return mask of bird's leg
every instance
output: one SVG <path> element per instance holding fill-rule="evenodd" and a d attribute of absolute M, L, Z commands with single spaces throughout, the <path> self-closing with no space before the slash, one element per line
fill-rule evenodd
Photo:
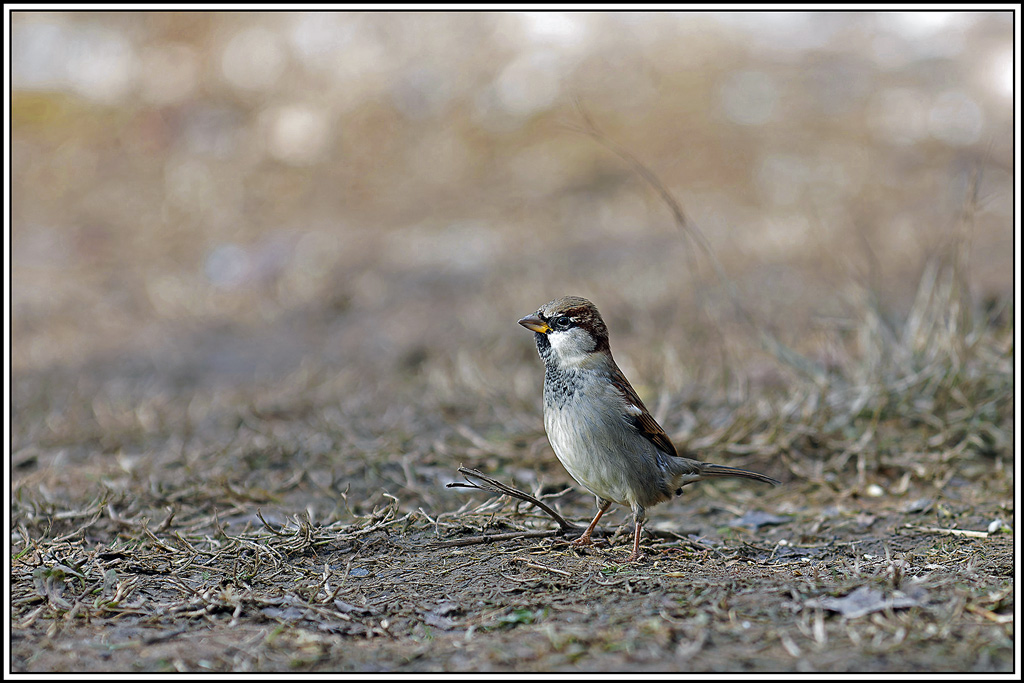
<path fill-rule="evenodd" d="M 644 559 L 644 555 L 640 552 L 640 540 L 643 523 L 645 519 L 645 509 L 639 506 L 635 506 L 633 511 L 635 524 L 634 537 L 632 552 L 626 561 L 628 563 L 637 562 Z"/>
<path fill-rule="evenodd" d="M 611 501 L 598 499 L 599 503 L 598 511 L 595 517 L 583 534 L 578 538 L 570 542 L 570 546 L 581 547 L 593 544 L 591 536 L 599 520 L 604 513 L 611 505 Z"/>

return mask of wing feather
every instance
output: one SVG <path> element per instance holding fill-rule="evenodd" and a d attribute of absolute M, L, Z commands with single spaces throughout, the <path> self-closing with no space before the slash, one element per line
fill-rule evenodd
<path fill-rule="evenodd" d="M 627 405 L 625 418 L 637 429 L 640 434 L 650 441 L 660 450 L 669 456 L 677 456 L 677 451 L 665 431 L 652 416 L 635 391 L 619 370 L 611 378 L 611 382 L 623 395 Z"/>

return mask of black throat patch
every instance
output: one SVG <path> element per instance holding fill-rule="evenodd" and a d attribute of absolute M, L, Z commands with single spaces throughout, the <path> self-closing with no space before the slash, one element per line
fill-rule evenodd
<path fill-rule="evenodd" d="M 535 333 L 537 349 L 545 367 L 544 397 L 545 403 L 555 408 L 560 409 L 573 397 L 580 388 L 579 373 L 575 370 L 566 370 L 558 366 L 553 356 L 553 350 L 546 334 Z"/>

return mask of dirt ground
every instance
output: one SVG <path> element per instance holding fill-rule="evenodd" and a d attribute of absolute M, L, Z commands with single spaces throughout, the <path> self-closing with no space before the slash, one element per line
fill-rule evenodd
<path fill-rule="evenodd" d="M 573 487 L 545 444 L 538 401 L 524 401 L 521 416 L 488 423 L 473 416 L 493 409 L 468 400 L 420 410 L 408 394 L 374 416 L 378 402 L 322 401 L 326 388 L 353 387 L 352 382 L 312 380 L 304 370 L 266 388 L 218 396 L 186 383 L 191 400 L 173 397 L 137 367 L 130 377 L 101 365 L 96 371 L 17 377 L 18 406 L 32 406 L 40 435 L 15 451 L 12 509 L 12 667 L 15 672 L 134 672 L 729 671 L 873 672 L 916 671 L 1009 672 L 1014 664 L 1013 470 L 1008 450 L 977 452 L 966 442 L 954 449 L 919 450 L 924 436 L 900 423 L 894 432 L 879 424 L 876 443 L 907 443 L 907 451 L 866 458 L 829 442 L 837 437 L 793 425 L 762 441 L 749 409 L 736 405 L 717 436 L 700 418 L 694 431 L 719 441 L 709 458 L 766 472 L 784 481 L 776 490 L 735 482 L 698 485 L 652 511 L 645 536 L 646 562 L 627 565 L 631 528 L 626 512 L 613 509 L 598 545 L 581 553 L 569 548 L 552 518 L 526 503 L 446 483 L 475 481 L 456 472 L 463 463 L 534 494 L 562 514 L 584 523 L 592 513 L 592 499 Z M 91 419 L 73 424 L 75 405 L 47 408 L 55 386 L 76 386 L 71 396 L 86 395 L 90 375 L 97 382 Z M 134 400 L 113 408 L 102 388 L 111 382 Z M 525 347 L 519 361 L 539 384 L 540 366 Z M 439 436 L 429 445 L 415 433 L 426 428 Z M 683 415 L 691 409 L 667 399 Z"/>
<path fill-rule="evenodd" d="M 513 15 L 509 13 L 17 13 L 11 150 L 10 669 L 14 674 L 191 672 L 906 672 L 1015 673 L 1016 481 L 1014 114 L 994 67 L 1014 51 L 1012 13 L 952 13 L 918 26 L 902 14 L 782 14 L 751 24 L 738 15 Z M 448 483 L 483 481 L 458 471 L 466 466 L 540 500 L 577 525 L 589 522 L 595 503 L 558 464 L 542 431 L 542 363 L 518 319 L 559 295 L 586 295 L 602 310 L 617 362 L 679 449 L 703 460 L 755 470 L 782 481 L 776 488 L 741 481 L 701 482 L 648 513 L 642 563 L 625 565 L 633 533 L 627 510 L 605 514 L 596 547 L 574 551 L 554 517 L 525 501 Z M 70 61 L 57 84 L 29 82 L 65 55 Z"/>
<path fill-rule="evenodd" d="M 451 548 L 433 548 L 432 542 L 523 528 L 528 522 L 507 505 L 432 516 L 388 500 L 358 523 L 312 526 L 304 520 L 265 528 L 252 517 L 252 502 L 241 503 L 214 524 L 178 513 L 173 520 L 125 521 L 116 502 L 79 513 L 93 523 L 85 531 L 21 554 L 15 561 L 15 671 L 337 671 L 360 672 L 525 671 L 960 671 L 993 672 L 1013 669 L 1013 547 L 1011 534 L 952 536 L 945 528 L 985 529 L 991 519 L 1008 516 L 1005 507 L 972 496 L 916 500 L 910 505 L 838 497 L 822 508 L 792 491 L 765 496 L 714 496 L 714 502 L 674 504 L 660 511 L 658 521 L 670 520 L 681 539 L 648 541 L 648 560 L 640 565 L 622 565 L 629 543 L 627 523 L 613 545 L 578 554 L 559 539 L 519 540 Z M 772 511 L 755 533 L 749 510 Z M 751 522 L 736 521 L 740 509 Z"/>

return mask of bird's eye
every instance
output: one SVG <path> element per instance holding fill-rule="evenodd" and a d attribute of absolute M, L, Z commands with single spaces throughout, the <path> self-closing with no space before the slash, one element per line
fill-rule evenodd
<path fill-rule="evenodd" d="M 571 319 L 567 316 L 562 315 L 557 317 L 552 320 L 552 327 L 556 329 L 561 330 L 568 329 L 571 325 Z"/>

